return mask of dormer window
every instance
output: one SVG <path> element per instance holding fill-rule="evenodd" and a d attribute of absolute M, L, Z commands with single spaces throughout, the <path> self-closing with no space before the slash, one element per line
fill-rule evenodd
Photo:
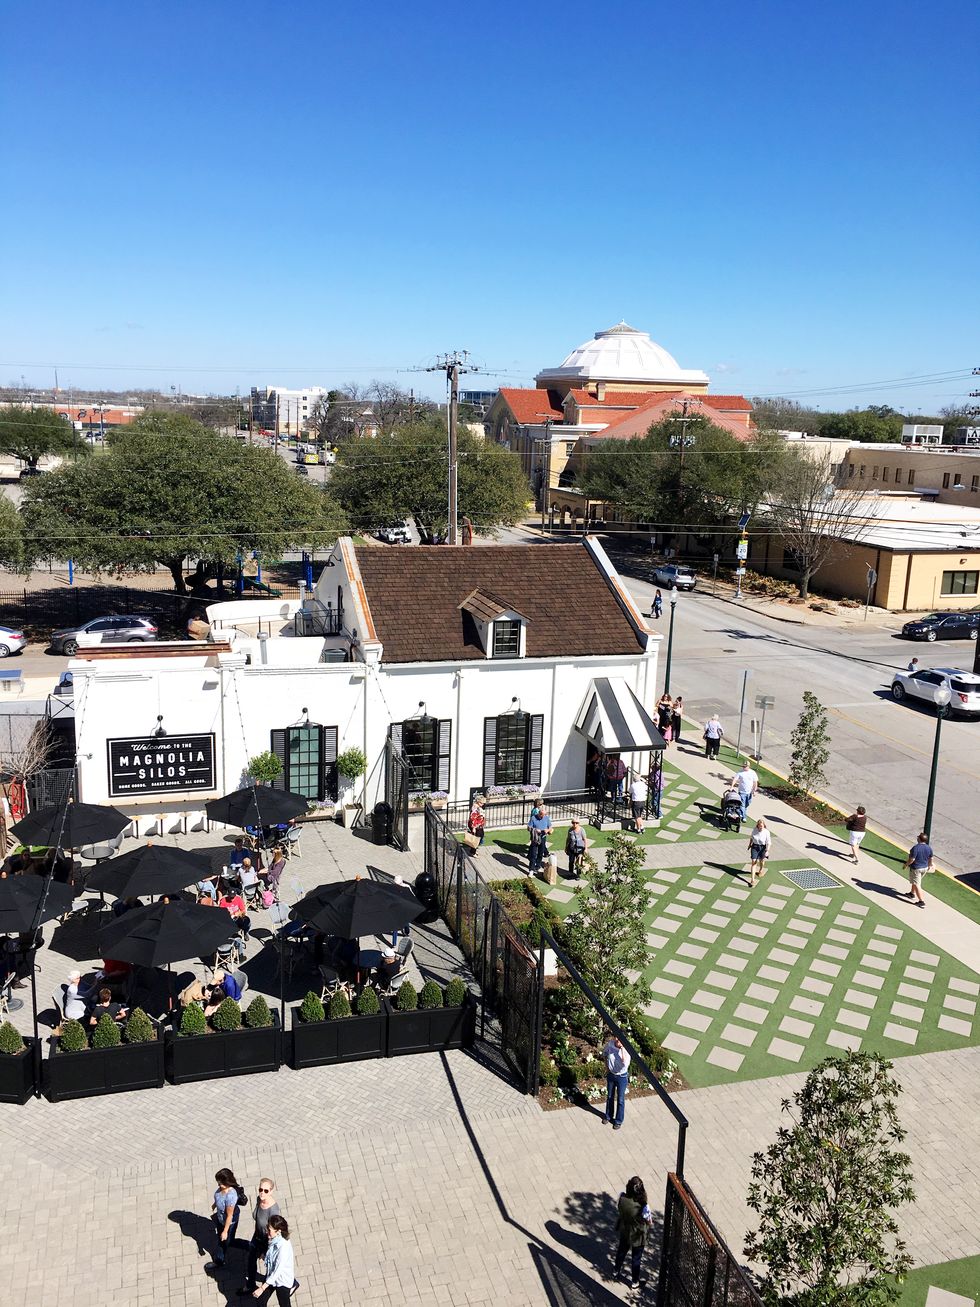
<path fill-rule="evenodd" d="M 507 606 L 503 601 L 478 589 L 471 592 L 459 606 L 465 621 L 471 624 L 469 628 L 476 638 L 488 659 L 515 659 L 524 657 L 526 652 L 526 627 L 528 619 L 520 612 Z"/>
<path fill-rule="evenodd" d="M 521 651 L 521 644 L 522 624 L 517 620 L 499 619 L 492 624 L 492 658 L 519 658 Z"/>

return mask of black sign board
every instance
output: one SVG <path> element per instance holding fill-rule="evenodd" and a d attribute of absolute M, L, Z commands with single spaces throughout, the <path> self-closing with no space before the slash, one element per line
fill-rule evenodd
<path fill-rule="evenodd" d="M 215 735 L 211 734 L 113 739 L 107 741 L 110 796 L 114 796 L 214 790 L 215 784 Z"/>

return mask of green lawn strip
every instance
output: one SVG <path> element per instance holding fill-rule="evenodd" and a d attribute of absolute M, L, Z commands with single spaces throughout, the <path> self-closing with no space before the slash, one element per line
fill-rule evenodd
<path fill-rule="evenodd" d="M 965 885 L 948 873 L 941 872 L 926 878 L 924 890 L 974 922 L 980 924 L 980 893 Z M 900 879 L 908 881 L 904 868 L 908 850 L 869 829 L 861 846 L 863 851 L 873 857 Z M 761 785 L 774 791 L 786 789 L 785 779 L 754 760 L 752 766 L 759 775 Z M 734 771 L 740 766 L 740 759 L 731 746 L 723 746 L 720 760 L 731 763 Z M 825 828 L 846 844 L 847 834 L 844 823 Z M 910 847 L 918 831 L 913 831 L 909 843 Z"/>
<path fill-rule="evenodd" d="M 925 1307 L 929 1289 L 933 1287 L 962 1295 L 972 1304 L 977 1303 L 980 1292 L 980 1255 L 926 1267 L 918 1268 L 909 1273 L 904 1283 L 902 1296 L 900 1300 L 901 1307 Z"/>
<path fill-rule="evenodd" d="M 716 907 L 726 888 L 747 888 L 740 859 L 727 866 L 708 890 L 698 868 L 651 872 L 650 880 L 668 887 L 650 903 L 648 933 L 665 941 L 652 946 L 648 980 L 666 982 L 667 992 L 654 992 L 654 1001 L 665 1006 L 650 1019 L 655 1035 L 670 1046 L 673 1034 L 697 1041 L 697 1047 L 672 1049 L 689 1084 L 698 1087 L 807 1070 L 843 1048 L 827 1041 L 832 1032 L 861 1038 L 861 1047 L 893 1058 L 980 1043 L 976 1015 L 944 1008 L 950 978 L 976 984 L 971 972 L 917 933 L 912 917 L 908 925 L 898 923 L 848 888 L 806 892 L 795 887 L 779 871 L 815 865 L 804 860 L 772 862 L 766 878 L 745 898 L 727 895 L 737 909 L 726 914 Z M 970 1034 L 957 1034 L 937 1027 L 943 1014 L 971 1023 Z M 797 1059 L 779 1056 L 769 1050 L 774 1038 L 796 1046 Z M 912 1045 L 884 1032 L 887 1024 L 915 1032 Z M 719 1053 L 743 1058 L 737 1067 L 716 1065 L 706 1059 Z M 807 977 L 831 988 L 826 995 L 804 989 L 800 983 Z M 869 1022 L 863 1030 L 841 1016 L 841 1009 Z M 738 1031 L 724 1034 L 730 1024 L 746 1032 L 747 1045 L 738 1041 Z M 851 928 L 837 922 L 852 907 L 861 911 L 850 914 Z M 910 956 L 914 952 L 940 959 L 934 965 Z M 692 1015 L 708 1028 L 701 1030 L 684 1023 Z M 692 930 L 717 932 L 717 938 L 691 935 Z M 869 949 L 871 939 L 896 953 Z M 922 972 L 922 977 L 905 977 L 906 966 Z M 689 909 L 689 915 L 677 918 L 669 908 Z M 901 939 L 874 930 L 902 930 Z M 894 1003 L 908 1004 L 908 1011 L 891 1012 Z M 783 1021 L 808 1023 L 779 1030 Z M 705 864 L 709 872 L 722 867 L 722 856 L 715 865 Z M 899 995 L 900 984 L 918 991 Z M 976 995 L 955 995 L 976 1004 Z M 675 930 L 662 923 L 679 920 Z M 753 921 L 752 912 L 769 914 Z M 790 894 L 772 894 L 777 886 Z"/>

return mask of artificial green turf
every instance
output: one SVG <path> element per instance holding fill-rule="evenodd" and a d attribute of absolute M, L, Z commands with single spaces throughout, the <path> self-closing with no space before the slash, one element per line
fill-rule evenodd
<path fill-rule="evenodd" d="M 906 1278 L 900 1303 L 902 1307 L 925 1307 L 929 1288 L 934 1287 L 964 1296 L 972 1305 L 980 1301 L 980 1255 L 914 1270 Z"/>
<path fill-rule="evenodd" d="M 766 878 L 744 898 L 722 892 L 749 885 L 740 860 L 725 865 L 721 848 L 718 862 L 704 867 L 650 872 L 652 900 L 647 916 L 651 961 L 645 975 L 652 982 L 654 1006 L 649 1018 L 656 1035 L 673 1051 L 688 1082 L 696 1087 L 808 1070 L 824 1058 L 845 1051 L 828 1037 L 844 1035 L 860 1041 L 860 1048 L 896 1057 L 960 1047 L 980 1041 L 975 1011 L 977 994 L 946 992 L 951 978 L 975 985 L 978 977 L 916 932 L 916 909 L 910 904 L 908 924 L 885 914 L 848 887 L 808 892 L 796 888 L 779 872 L 809 865 L 805 860 L 771 862 Z M 958 1034 L 938 1027 L 941 1015 L 968 1022 L 970 1034 Z M 774 1039 L 788 1041 L 797 1057 L 784 1057 L 769 1048 Z M 887 1025 L 916 1034 L 912 1045 L 884 1031 Z M 739 1066 L 714 1065 L 708 1057 L 740 1055 Z M 805 978 L 831 988 L 824 995 L 801 986 Z M 975 1008 L 964 1013 L 945 1005 L 951 997 Z M 736 904 L 735 912 L 721 913 L 716 904 L 721 897 Z M 842 1010 L 868 1020 L 867 1029 L 858 1029 Z M 871 939 L 895 954 L 868 948 Z M 876 928 L 901 933 L 901 938 L 875 932 Z M 898 994 L 898 985 L 910 986 L 915 993 Z M 807 1026 L 779 1029 L 786 1020 Z M 895 1003 L 907 1005 L 908 1011 L 892 1012 Z M 752 912 L 768 913 L 768 918 L 751 919 Z M 906 977 L 906 966 L 920 973 Z M 814 1010 L 800 1010 L 800 999 Z M 748 991 L 758 985 L 769 993 Z M 775 886 L 790 893 L 773 894 Z"/>

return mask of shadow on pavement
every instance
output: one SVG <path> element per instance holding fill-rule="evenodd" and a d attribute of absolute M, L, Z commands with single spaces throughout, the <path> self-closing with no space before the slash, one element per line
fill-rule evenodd
<path fill-rule="evenodd" d="M 907 898 L 907 893 L 893 885 L 865 880 L 856 879 L 852 882 L 860 888 L 871 893 L 876 893 L 883 896 L 896 899 Z"/>

